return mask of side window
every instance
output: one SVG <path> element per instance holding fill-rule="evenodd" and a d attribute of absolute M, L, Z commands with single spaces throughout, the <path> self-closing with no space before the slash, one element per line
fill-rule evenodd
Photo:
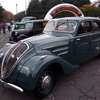
<path fill-rule="evenodd" d="M 86 22 L 82 22 L 79 27 L 78 32 L 78 34 L 87 33 L 87 32 L 91 32 L 91 22 L 89 21 L 84 21 Z"/>
<path fill-rule="evenodd" d="M 94 21 L 93 22 L 93 31 L 100 31 L 100 24 L 98 22 Z"/>
<path fill-rule="evenodd" d="M 40 28 L 44 28 L 47 23 L 48 22 L 37 22 L 35 23 L 34 24 L 34 29 Z"/>
<path fill-rule="evenodd" d="M 32 29 L 33 27 L 33 23 L 26 23 L 25 26 L 26 29 Z"/>
<path fill-rule="evenodd" d="M 35 23 L 34 24 L 34 29 L 40 28 L 44 27 L 42 25 L 42 22 L 37 22 Z"/>

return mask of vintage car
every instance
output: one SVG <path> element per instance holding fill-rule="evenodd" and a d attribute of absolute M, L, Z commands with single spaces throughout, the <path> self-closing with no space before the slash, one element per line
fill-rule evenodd
<path fill-rule="evenodd" d="M 100 20 L 96 18 L 92 17 L 67 17 L 63 18 L 53 19 L 49 21 L 44 29 L 43 34 L 34 36 L 20 41 L 14 44 L 6 44 L 0 51 L 0 56 L 1 76 L 1 83 L 5 86 L 3 87 L 8 87 L 16 90 L 22 92 L 25 90 L 23 89 L 29 90 L 36 91 L 32 93 L 35 94 L 38 98 L 43 98 L 49 94 L 53 88 L 55 84 L 57 75 L 59 71 L 63 71 L 64 74 L 68 74 L 72 72 L 79 67 L 80 64 L 100 54 Z"/>
<path fill-rule="evenodd" d="M 25 22 L 24 28 L 22 29 L 18 29 L 17 31 L 17 29 L 12 31 L 10 34 L 10 41 L 18 42 L 18 41 L 32 36 L 35 35 L 42 33 L 43 30 L 48 21 L 48 20 L 41 19 L 39 20 L 33 20 Z"/>
<path fill-rule="evenodd" d="M 25 21 L 36 20 L 36 17 L 28 16 L 27 17 L 23 17 L 21 21 L 23 23 L 27 22 Z"/>
<path fill-rule="evenodd" d="M 11 32 L 15 30 L 22 29 L 24 29 L 25 23 L 17 22 L 13 23 L 13 25 L 11 27 Z"/>
<path fill-rule="evenodd" d="M 30 16 L 26 17 L 23 17 L 21 21 L 22 22 L 17 22 L 13 23 L 12 28 L 11 26 L 11 31 L 20 29 L 24 29 L 25 23 L 26 22 L 32 20 L 36 20 L 36 17 L 30 17 L 32 16 L 28 17 Z"/>

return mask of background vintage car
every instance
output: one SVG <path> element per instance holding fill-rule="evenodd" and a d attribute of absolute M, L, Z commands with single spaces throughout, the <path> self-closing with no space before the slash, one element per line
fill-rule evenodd
<path fill-rule="evenodd" d="M 23 17 L 21 21 L 23 23 L 27 22 L 25 21 L 36 20 L 36 17 L 30 16 L 26 16 L 28 17 Z"/>
<path fill-rule="evenodd" d="M 17 22 L 15 22 L 15 24 L 14 22 L 12 26 L 11 24 L 11 31 L 9 32 L 15 31 L 13 30 L 24 29 L 24 27 L 25 23 Z"/>
<path fill-rule="evenodd" d="M 57 74 L 59 74 L 58 70 L 59 71 L 63 71 L 65 73 L 63 74 L 68 74 L 72 72 L 79 67 L 79 64 L 84 62 L 100 54 L 100 20 L 96 18 L 90 17 L 65 17 L 67 18 L 63 18 L 53 19 L 49 21 L 44 29 L 43 34 L 34 36 L 23 40 L 18 42 L 14 44 L 8 44 L 1 49 L 0 52 L 0 56 L 1 76 L 1 83 L 6 87 L 12 88 L 17 90 L 18 91 L 23 92 L 25 88 L 26 89 L 29 90 L 33 90 L 36 92 L 32 92 L 39 98 L 43 98 L 50 93 L 54 86 L 56 81 Z"/>
<path fill-rule="evenodd" d="M 36 17 L 28 16 L 27 17 L 23 17 L 21 21 L 22 22 L 14 22 L 12 26 L 11 27 L 11 32 L 15 30 L 22 29 L 23 29 L 26 21 L 35 20 L 36 20 Z"/>
<path fill-rule="evenodd" d="M 36 35 L 42 33 L 43 30 L 48 21 L 49 20 L 40 19 L 42 20 L 34 20 L 28 21 L 25 23 L 24 28 L 20 29 L 16 30 L 18 29 L 13 30 L 11 33 L 10 37 L 10 41 L 18 42 L 17 41 L 33 36 L 34 35 Z"/>

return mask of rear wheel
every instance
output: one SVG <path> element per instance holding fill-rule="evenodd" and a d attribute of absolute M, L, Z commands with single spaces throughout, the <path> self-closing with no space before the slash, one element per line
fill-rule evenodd
<path fill-rule="evenodd" d="M 47 69 L 43 72 L 39 78 L 35 91 L 35 93 L 37 97 L 42 99 L 46 97 L 44 96 L 46 96 L 50 93 L 54 86 L 56 81 L 56 75 L 54 70 L 50 68 L 48 69 Z"/>

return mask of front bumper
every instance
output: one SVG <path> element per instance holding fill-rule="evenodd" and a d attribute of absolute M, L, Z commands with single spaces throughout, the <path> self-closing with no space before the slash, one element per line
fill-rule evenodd
<path fill-rule="evenodd" d="M 1 82 L 3 87 L 12 89 L 22 93 L 23 91 L 24 93 L 23 89 L 16 85 L 10 83 L 4 82 L 4 81 L 0 79 L 0 84 Z"/>

